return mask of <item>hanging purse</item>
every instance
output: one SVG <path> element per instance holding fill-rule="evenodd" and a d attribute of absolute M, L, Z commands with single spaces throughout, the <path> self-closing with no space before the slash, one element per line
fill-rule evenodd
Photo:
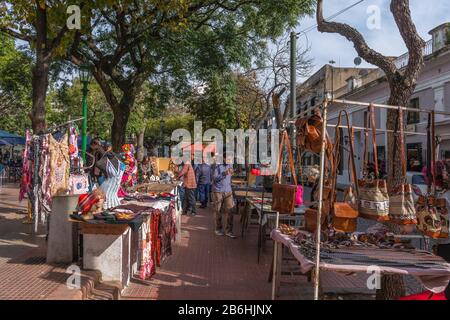
<path fill-rule="evenodd" d="M 75 195 L 79 195 L 87 193 L 89 190 L 89 180 L 87 175 L 85 174 L 71 174 L 69 178 L 69 182 L 70 194 Z"/>
<path fill-rule="evenodd" d="M 417 229 L 424 234 L 434 239 L 443 238 L 448 238 L 449 232 L 449 223 L 446 199 L 438 199 L 436 196 L 436 163 L 435 159 L 436 155 L 435 126 L 435 115 L 433 111 L 429 116 L 427 131 L 427 175 L 429 183 L 427 196 L 420 196 L 416 206 L 418 222 Z"/>
<path fill-rule="evenodd" d="M 346 115 L 350 149 L 349 156 L 349 176 L 350 186 L 344 196 L 344 202 L 334 202 L 333 207 L 332 227 L 339 232 L 351 233 L 357 231 L 357 219 L 359 215 L 358 211 L 355 207 L 355 204 L 346 200 L 353 196 L 352 182 L 356 181 L 356 168 L 354 159 L 353 136 L 353 128 L 350 127 L 350 123 L 349 116 L 346 110 L 342 110 L 339 115 L 338 122 L 336 126 L 334 156 L 335 163 L 333 167 L 337 169 L 340 158 L 340 130 L 341 118 L 343 113 Z M 333 193 L 336 196 L 336 180 L 337 176 L 336 174 Z"/>
<path fill-rule="evenodd" d="M 295 209 L 298 186 L 297 185 L 297 179 L 295 171 L 292 153 L 288 135 L 287 131 L 283 131 L 279 152 L 279 155 L 277 167 L 277 182 L 272 185 L 272 210 L 276 212 L 294 214 L 294 209 Z M 286 143 L 288 154 L 288 159 L 294 185 L 287 185 L 281 184 L 282 163 L 283 155 L 282 153 L 283 149 L 284 143 Z"/>
<path fill-rule="evenodd" d="M 364 167 L 363 179 L 358 182 L 358 209 L 360 216 L 367 219 L 379 221 L 381 222 L 389 220 L 389 199 L 386 180 L 380 179 L 379 178 L 377 151 L 375 119 L 374 108 L 370 104 L 367 117 L 367 125 L 365 135 Z M 369 123 L 371 123 L 372 129 L 372 138 L 374 161 L 374 174 L 369 175 L 367 168 L 368 166 L 368 139 Z"/>
<path fill-rule="evenodd" d="M 320 114 L 314 114 L 310 116 L 303 118 L 299 118 L 296 122 L 295 127 L 296 125 L 297 134 L 296 139 L 299 149 L 312 152 L 318 154 L 321 152 L 322 142 L 322 138 L 323 120 Z M 331 160 L 332 150 L 332 143 L 327 133 L 326 134 L 326 142 L 325 146 L 327 157 Z"/>
<path fill-rule="evenodd" d="M 403 112 L 401 108 L 398 109 L 398 120 L 396 126 L 396 134 L 399 130 L 399 139 L 397 139 L 393 150 L 394 160 L 399 144 L 402 170 L 401 178 L 391 190 L 389 194 L 389 220 L 393 223 L 401 225 L 413 225 L 417 224 L 417 218 L 413 195 L 412 186 L 406 182 L 406 175 L 407 171 L 406 164 L 406 159 L 404 143 L 404 131 Z M 394 162 L 394 173 L 395 171 L 395 160 Z"/>

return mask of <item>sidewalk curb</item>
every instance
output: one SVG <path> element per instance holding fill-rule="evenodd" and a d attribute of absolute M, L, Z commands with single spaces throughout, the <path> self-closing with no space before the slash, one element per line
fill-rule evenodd
<path fill-rule="evenodd" d="M 101 272 L 94 270 L 82 270 L 81 275 L 81 282 L 80 289 L 70 289 L 66 284 L 62 284 L 49 295 L 45 300 L 91 300 L 92 297 L 99 296 L 104 300 L 119 300 L 122 288 L 118 284 L 105 282 L 101 282 Z"/>

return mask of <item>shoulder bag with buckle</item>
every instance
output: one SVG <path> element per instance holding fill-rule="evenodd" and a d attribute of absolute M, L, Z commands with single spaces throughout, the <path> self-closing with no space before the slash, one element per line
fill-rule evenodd
<path fill-rule="evenodd" d="M 283 213 L 294 214 L 294 211 L 296 203 L 297 185 L 297 181 L 291 147 L 288 135 L 286 131 L 283 131 L 279 152 L 279 155 L 277 167 L 277 174 L 276 176 L 277 182 L 273 184 L 272 189 L 272 210 L 278 212 Z M 282 154 L 284 143 L 286 143 L 288 154 L 288 159 L 294 185 L 287 185 L 281 184 L 282 164 L 283 154 Z"/>
<path fill-rule="evenodd" d="M 398 111 L 398 119 L 395 132 L 397 134 L 395 138 L 396 143 L 393 152 L 395 158 L 399 143 L 401 160 L 402 174 L 400 180 L 395 183 L 389 194 L 389 217 L 391 222 L 400 225 L 412 225 L 417 224 L 417 219 L 415 206 L 414 202 L 412 186 L 406 182 L 406 176 L 407 172 L 404 142 L 404 133 L 403 112 L 401 106 Z M 396 161 L 394 161 L 394 173 L 395 171 L 395 165 Z"/>
<path fill-rule="evenodd" d="M 429 183 L 428 186 L 428 195 L 421 195 L 416 205 L 418 224 L 417 229 L 424 234 L 434 239 L 443 238 L 448 238 L 449 234 L 449 217 L 446 199 L 438 199 L 436 195 L 436 164 L 435 158 L 436 152 L 435 129 L 435 115 L 433 111 L 429 116 L 427 131 L 427 174 Z"/>
<path fill-rule="evenodd" d="M 365 133 L 364 167 L 363 178 L 362 180 L 358 181 L 358 188 L 359 192 L 358 197 L 358 210 L 361 217 L 382 222 L 389 220 L 389 199 L 386 180 L 380 179 L 379 176 L 378 162 L 376 137 L 375 116 L 373 105 L 370 105 L 368 110 L 367 121 L 367 125 Z M 373 156 L 374 160 L 374 173 L 369 175 L 368 168 L 368 139 L 369 123 L 371 123 L 372 131 Z"/>
<path fill-rule="evenodd" d="M 354 159 L 353 138 L 353 129 L 350 125 L 349 115 L 346 110 L 343 110 L 339 113 L 338 122 L 336 126 L 334 160 L 335 158 L 334 168 L 337 169 L 340 159 L 340 127 L 342 114 L 345 114 L 346 118 L 349 137 L 349 145 L 350 149 L 349 156 L 349 176 L 350 185 L 344 196 L 344 202 L 334 202 L 333 207 L 332 225 L 335 230 L 339 232 L 344 232 L 346 233 L 355 232 L 357 228 L 357 219 L 359 215 L 358 211 L 351 202 L 347 201 L 352 192 L 352 183 L 356 181 L 356 168 Z M 333 194 L 336 195 L 336 183 L 335 181 Z M 336 182 L 337 175 L 335 175 L 335 180 Z"/>

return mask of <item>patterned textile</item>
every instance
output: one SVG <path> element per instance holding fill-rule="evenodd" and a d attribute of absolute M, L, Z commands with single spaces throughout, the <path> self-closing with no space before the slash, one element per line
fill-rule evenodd
<path fill-rule="evenodd" d="M 139 273 L 139 277 L 143 280 L 148 280 L 154 275 L 155 271 L 155 267 L 153 258 L 152 253 L 152 244 L 151 223 L 151 219 L 147 219 L 143 224 L 141 228 L 141 260 Z"/>
<path fill-rule="evenodd" d="M 41 202 L 42 208 L 48 213 L 52 212 L 51 211 L 52 195 L 50 191 L 50 173 L 51 175 L 50 166 L 50 160 L 49 137 L 51 135 L 46 135 L 41 138 L 40 145 L 40 161 L 41 165 L 39 169 L 39 173 L 41 180 L 40 192 L 41 194 Z"/>
<path fill-rule="evenodd" d="M 142 226 L 141 230 L 142 234 L 141 247 L 141 261 L 140 266 L 139 277 L 143 280 L 149 280 L 156 272 L 156 266 L 160 267 L 160 257 L 161 243 L 159 237 L 159 229 L 160 219 L 161 215 L 159 210 L 156 210 L 146 222 Z"/>
<path fill-rule="evenodd" d="M 131 187 L 135 186 L 137 182 L 137 172 L 138 174 L 137 166 L 137 162 L 134 155 L 135 153 L 135 149 L 133 145 L 131 144 L 126 144 L 122 146 L 122 150 L 124 157 L 124 162 L 126 166 L 126 168 L 122 178 L 122 185 L 124 188 Z"/>
<path fill-rule="evenodd" d="M 105 210 L 116 207 L 120 205 L 120 201 L 118 197 L 118 193 L 122 179 L 125 170 L 125 166 L 122 162 L 118 162 L 118 168 L 115 167 L 111 161 L 107 158 L 106 170 L 107 178 L 100 187 L 104 192 L 106 196 L 106 200 L 104 204 L 104 208 Z"/>
<path fill-rule="evenodd" d="M 69 184 L 69 177 L 70 163 L 68 143 L 68 137 L 66 133 L 59 142 L 50 135 L 49 136 L 50 168 L 50 194 L 53 196 L 59 193 L 64 193 L 67 191 Z"/>
<path fill-rule="evenodd" d="M 27 130 L 26 133 L 26 141 L 24 150 L 23 155 L 22 178 L 21 181 L 19 195 L 19 201 L 22 201 L 24 199 L 28 192 L 31 184 L 31 177 L 32 175 L 30 169 L 31 161 L 30 157 L 31 139 L 32 138 L 31 134 L 29 130 Z"/>

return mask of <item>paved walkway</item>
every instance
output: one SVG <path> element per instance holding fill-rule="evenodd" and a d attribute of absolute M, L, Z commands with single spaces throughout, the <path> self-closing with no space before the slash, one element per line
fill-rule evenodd
<path fill-rule="evenodd" d="M 18 190 L 17 186 L 7 185 L 0 188 L 0 300 L 11 299 L 15 299 L 26 300 L 31 299 L 35 300 L 48 299 L 70 299 L 81 298 L 81 293 L 73 291 L 67 295 L 67 290 L 61 290 L 61 286 L 65 287 L 66 280 L 69 275 L 65 273 L 65 266 L 51 265 L 46 264 L 45 228 L 40 228 L 38 235 L 34 236 L 31 233 L 31 225 L 22 223 L 26 220 L 26 200 L 22 203 L 18 203 Z"/>
<path fill-rule="evenodd" d="M 183 217 L 182 232 L 182 240 L 175 246 L 173 255 L 164 261 L 162 268 L 157 269 L 157 274 L 149 281 L 142 281 L 134 278 L 129 287 L 123 291 L 122 299 L 126 299 L 211 300 L 219 299 L 236 300 L 271 300 L 271 284 L 268 280 L 272 258 L 272 246 L 269 240 L 258 264 L 257 260 L 257 226 L 250 226 L 244 238 L 232 239 L 225 237 L 218 237 L 213 232 L 213 214 L 211 209 L 199 210 L 197 217 Z M 313 298 L 313 288 L 305 276 L 291 275 L 284 275 L 282 281 L 279 299 L 309 300 Z M 363 275 L 347 277 L 324 272 L 321 277 L 329 291 L 351 291 L 357 288 L 362 288 L 365 284 L 367 276 Z M 235 217 L 235 228 L 236 234 L 240 234 L 239 217 Z M 291 265 L 291 270 L 297 270 L 298 266 L 295 261 Z"/>
<path fill-rule="evenodd" d="M 272 244 L 268 240 L 258 265 L 257 260 L 257 226 L 250 226 L 244 238 L 232 239 L 225 237 L 217 237 L 213 232 L 213 214 L 211 209 L 199 210 L 197 217 L 183 217 L 181 241 L 174 245 L 173 255 L 165 260 L 151 281 L 133 279 L 129 287 L 124 290 L 122 299 L 210 300 L 215 299 L 240 300 L 267 300 L 271 298 L 271 285 L 268 281 L 272 256 Z M 82 293 L 76 290 L 68 291 L 65 285 L 68 276 L 65 272 L 66 266 L 56 265 L 51 266 L 45 263 L 46 248 L 45 239 L 45 230 L 41 229 L 38 236 L 31 235 L 31 225 L 22 223 L 26 218 L 26 202 L 19 204 L 17 200 L 19 190 L 14 185 L 0 189 L 0 299 L 82 299 Z M 322 272 L 322 281 L 327 292 L 347 292 L 362 291 L 368 275 L 346 276 Z M 279 299 L 307 300 L 313 297 L 312 284 L 308 283 L 305 276 L 283 275 Z M 100 284 L 97 299 L 102 297 L 102 292 L 105 291 L 104 299 L 111 298 Z M 235 217 L 235 232 L 240 235 L 239 217 Z M 298 266 L 294 260 L 290 265 L 290 270 L 297 270 Z M 360 300 L 362 296 L 354 295 L 347 298 Z M 82 282 L 88 280 L 83 277 Z"/>

